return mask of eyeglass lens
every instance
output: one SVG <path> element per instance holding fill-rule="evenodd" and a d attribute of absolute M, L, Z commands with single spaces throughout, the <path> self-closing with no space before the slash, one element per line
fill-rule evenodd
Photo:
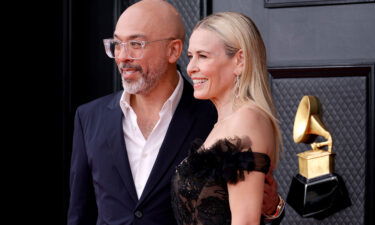
<path fill-rule="evenodd" d="M 127 54 L 127 58 L 128 57 L 132 59 L 139 59 L 143 57 L 143 46 L 141 42 L 137 41 L 131 41 L 123 43 L 124 42 L 120 42 L 113 40 L 112 39 L 109 43 L 109 50 L 111 55 L 109 56 L 112 58 L 117 58 L 121 55 L 119 54 Z"/>

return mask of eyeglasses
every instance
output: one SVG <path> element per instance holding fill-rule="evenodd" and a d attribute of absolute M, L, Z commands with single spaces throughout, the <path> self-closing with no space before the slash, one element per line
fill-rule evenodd
<path fill-rule="evenodd" d="M 130 59 L 139 59 L 143 58 L 144 50 L 145 46 L 150 43 L 168 40 L 173 40 L 176 38 L 168 38 L 164 39 L 149 41 L 145 41 L 131 40 L 127 42 L 123 42 L 113 39 L 103 39 L 103 41 L 105 49 L 106 54 L 111 58 L 118 58 L 119 55 L 121 51 L 121 48 L 124 47 L 124 49 Z"/>

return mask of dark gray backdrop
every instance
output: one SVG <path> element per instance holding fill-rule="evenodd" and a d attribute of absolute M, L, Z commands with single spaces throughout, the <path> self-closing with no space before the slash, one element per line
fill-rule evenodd
<path fill-rule="evenodd" d="M 374 92 L 375 34 L 375 3 L 351 3 L 365 1 L 349 0 L 331 0 L 329 5 L 319 5 L 324 1 L 286 0 L 168 0 L 182 12 L 189 36 L 194 23 L 201 17 L 212 12 L 225 11 L 235 11 L 245 13 L 255 21 L 265 41 L 268 55 L 268 66 L 272 69 L 273 93 L 283 93 L 292 100 L 277 98 L 283 129 L 287 129 L 284 136 L 287 148 L 305 149 L 307 146 L 293 144 L 290 139 L 290 128 L 300 95 L 312 93 L 318 96 L 323 103 L 327 103 L 326 109 L 337 107 L 341 110 L 345 105 L 340 105 L 322 93 L 326 93 L 323 89 L 317 92 L 313 85 L 321 82 L 325 84 L 336 84 L 347 92 L 356 92 L 353 98 L 362 100 L 361 104 L 354 107 L 360 115 L 363 130 L 359 129 L 359 138 L 363 138 L 357 162 L 365 164 L 351 176 L 361 176 L 359 191 L 366 191 L 366 195 L 358 194 L 354 202 L 358 214 L 348 213 L 347 216 L 356 217 L 352 220 L 344 219 L 328 219 L 321 221 L 299 219 L 289 208 L 283 224 L 298 224 L 306 221 L 310 224 L 357 224 L 374 222 L 372 214 L 364 215 L 365 206 L 373 211 L 373 191 L 369 190 L 368 186 L 374 187 L 373 180 L 368 178 L 374 172 L 368 161 L 374 162 L 373 141 L 374 127 Z M 117 72 L 112 60 L 106 57 L 101 40 L 112 36 L 116 20 L 122 11 L 138 0 L 84 0 L 80 1 L 66 0 L 58 0 L 57 41 L 62 47 L 58 49 L 56 58 L 57 94 L 58 106 L 56 112 L 57 123 L 56 133 L 60 136 L 53 149 L 58 149 L 61 160 L 62 187 L 60 223 L 65 225 L 68 195 L 68 177 L 73 119 L 74 111 L 78 105 L 112 92 L 121 88 Z M 357 68 L 362 66 L 367 68 L 368 73 L 361 73 L 361 68 L 351 76 L 343 74 L 340 68 L 349 66 Z M 312 72 L 300 72 L 297 68 L 311 68 L 315 78 L 301 81 L 290 80 L 290 75 L 294 76 L 296 69 L 298 73 L 297 80 L 304 76 L 309 77 Z M 324 73 L 318 72 L 327 67 L 338 68 L 333 77 L 324 82 Z M 292 152 L 288 152 L 291 168 L 290 174 L 296 173 L 296 159 Z M 280 182 L 281 194 L 285 197 L 290 177 Z M 334 122 L 341 119 L 330 116 L 326 121 L 330 127 L 335 127 Z M 344 171 L 344 179 L 349 170 L 357 167 L 346 167 L 340 165 L 340 171 Z M 188 63 L 185 55 L 180 61 L 182 68 Z M 298 82 L 309 87 L 304 89 L 299 86 L 294 87 Z M 342 102 L 354 102 L 350 99 L 340 98 Z M 293 86 L 296 92 L 281 92 L 286 89 L 292 90 Z M 348 127 L 355 130 L 358 126 Z M 286 71 L 287 75 L 279 77 Z M 345 209 L 353 213 L 353 209 Z M 345 112 L 350 112 L 346 106 Z M 282 165 L 279 169 L 285 171 Z M 339 137 L 346 136 L 340 133 Z M 273 3 L 283 3 L 278 5 Z"/>

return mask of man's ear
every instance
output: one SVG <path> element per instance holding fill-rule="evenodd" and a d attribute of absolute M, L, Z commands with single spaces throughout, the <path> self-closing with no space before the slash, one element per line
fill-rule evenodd
<path fill-rule="evenodd" d="M 241 75 L 243 71 L 244 67 L 244 57 L 243 50 L 241 49 L 239 50 L 238 50 L 234 57 L 235 57 L 235 69 L 234 73 L 237 75 Z"/>
<path fill-rule="evenodd" d="M 170 42 L 168 46 L 168 55 L 167 55 L 169 63 L 175 63 L 178 59 L 182 53 L 183 48 L 183 44 L 182 40 L 178 39 L 175 39 Z"/>

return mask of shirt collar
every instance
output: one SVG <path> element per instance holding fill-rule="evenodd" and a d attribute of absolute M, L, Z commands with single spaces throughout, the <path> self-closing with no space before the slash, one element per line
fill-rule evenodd
<path fill-rule="evenodd" d="M 177 85 L 175 89 L 171 95 L 164 104 L 161 110 L 161 112 L 162 112 L 169 109 L 172 114 L 173 114 L 177 107 L 182 95 L 183 89 L 183 80 L 181 75 L 179 71 L 177 71 L 179 78 L 178 84 Z"/>

